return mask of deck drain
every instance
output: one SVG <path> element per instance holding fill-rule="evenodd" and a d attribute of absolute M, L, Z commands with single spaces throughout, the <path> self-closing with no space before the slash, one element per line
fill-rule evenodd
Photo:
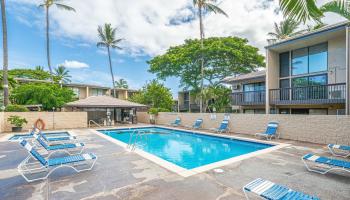
<path fill-rule="evenodd" d="M 222 169 L 217 168 L 217 169 L 212 170 L 216 173 L 223 173 L 225 171 Z"/>

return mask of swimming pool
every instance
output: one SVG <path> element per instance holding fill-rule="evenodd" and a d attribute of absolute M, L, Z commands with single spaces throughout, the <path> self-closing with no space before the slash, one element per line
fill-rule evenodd
<path fill-rule="evenodd" d="M 144 138 L 138 142 L 137 148 L 183 168 L 189 170 L 236 157 L 273 147 L 275 145 L 242 140 L 201 134 L 200 133 L 157 127 L 150 127 L 150 128 L 103 130 L 98 131 L 121 142 L 128 144 L 131 133 L 135 130 L 143 130 L 149 133 Z"/>

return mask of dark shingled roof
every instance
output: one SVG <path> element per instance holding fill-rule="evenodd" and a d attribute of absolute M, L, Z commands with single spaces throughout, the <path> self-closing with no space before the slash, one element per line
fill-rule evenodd
<path fill-rule="evenodd" d="M 228 83 L 240 81 L 252 79 L 261 78 L 266 77 L 266 70 L 262 70 L 262 71 L 251 72 L 251 73 L 239 75 L 240 76 L 233 76 L 227 77 L 222 80 L 222 82 Z"/>

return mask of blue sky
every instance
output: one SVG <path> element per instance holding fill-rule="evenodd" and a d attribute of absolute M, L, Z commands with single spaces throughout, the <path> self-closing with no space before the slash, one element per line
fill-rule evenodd
<path fill-rule="evenodd" d="M 131 88 L 137 89 L 156 76 L 147 72 L 149 67 L 146 62 L 154 56 L 164 53 L 166 49 L 173 45 L 181 44 L 185 39 L 198 37 L 198 21 L 194 16 L 192 5 L 192 0 L 178 0 L 170 1 L 164 4 L 164 0 L 133 0 L 129 1 L 121 0 L 105 0 L 101 1 L 91 0 L 66 0 L 65 3 L 75 8 L 77 13 L 59 10 L 54 7 L 51 11 L 51 55 L 53 68 L 64 63 L 71 73 L 73 82 L 95 84 L 107 86 L 112 86 L 106 51 L 96 47 L 97 37 L 97 26 L 107 22 L 118 28 L 117 37 L 123 38 L 122 51 L 112 51 L 112 58 L 114 72 L 116 79 L 123 78 L 127 80 Z M 7 0 L 7 7 L 9 50 L 9 60 L 10 68 L 33 68 L 38 65 L 44 66 L 47 70 L 45 46 L 45 19 L 43 11 L 36 6 L 43 0 Z M 273 22 L 283 19 L 275 11 L 278 6 L 276 1 L 267 0 L 237 1 L 222 0 L 217 3 L 229 14 L 229 18 L 222 16 L 210 14 L 205 17 L 206 36 L 229 36 L 233 35 L 247 38 L 251 44 L 260 48 L 263 55 L 263 48 L 266 43 L 266 33 L 272 30 Z M 179 82 L 177 78 L 171 78 L 165 81 L 165 86 L 170 87 L 176 99 Z"/>

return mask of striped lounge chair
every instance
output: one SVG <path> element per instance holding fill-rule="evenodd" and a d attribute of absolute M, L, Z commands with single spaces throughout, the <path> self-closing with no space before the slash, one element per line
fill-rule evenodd
<path fill-rule="evenodd" d="M 85 146 L 84 143 L 73 143 L 55 144 L 49 144 L 42 140 L 41 136 L 37 134 L 34 134 L 34 137 L 39 145 L 43 147 L 47 152 L 51 152 L 49 156 L 50 158 L 51 153 L 53 153 L 59 151 L 64 151 L 68 153 L 68 154 L 72 154 L 69 152 L 81 153 L 83 150 Z"/>
<path fill-rule="evenodd" d="M 350 174 L 350 161 L 334 159 L 326 157 L 324 157 L 312 154 L 308 154 L 304 156 L 303 155 L 302 160 L 307 170 L 318 173 L 323 174 L 325 174 L 331 171 L 342 171 L 349 172 Z M 310 165 L 313 164 L 313 166 Z"/>
<path fill-rule="evenodd" d="M 46 159 L 31 145 L 24 139 L 20 139 L 20 145 L 24 147 L 28 152 L 29 156 L 18 165 L 18 171 L 27 182 L 31 182 L 39 180 L 47 179 L 50 174 L 56 170 L 65 167 L 74 169 L 77 173 L 84 171 L 91 170 L 93 167 L 98 157 L 92 153 L 79 154 L 62 157 L 59 157 L 50 159 Z M 38 162 L 28 162 L 31 158 Z"/>
<path fill-rule="evenodd" d="M 176 120 L 169 125 L 173 126 L 180 126 L 181 124 L 181 119 L 179 117 L 175 119 Z"/>
<path fill-rule="evenodd" d="M 262 199 L 273 200 L 319 200 L 319 198 L 315 196 L 311 196 L 288 188 L 288 187 L 274 183 L 270 181 L 259 178 L 249 183 L 243 187 L 243 191 L 245 195 L 246 199 L 249 199 L 248 194 L 248 192 L 256 195 L 262 198 Z"/>
<path fill-rule="evenodd" d="M 192 126 L 185 126 L 186 128 L 195 129 L 200 129 L 201 128 L 203 123 L 203 119 L 197 119 Z"/>
<path fill-rule="evenodd" d="M 229 130 L 229 120 L 225 119 L 221 122 L 221 123 L 219 127 L 220 128 L 215 128 L 210 130 L 217 132 L 218 133 L 228 132 Z"/>
<path fill-rule="evenodd" d="M 349 157 L 350 157 L 350 146 L 342 145 L 330 144 L 327 146 L 330 152 L 335 156 L 346 157 L 344 158 Z"/>
<path fill-rule="evenodd" d="M 278 122 L 269 122 L 269 123 L 265 132 L 263 133 L 256 133 L 255 136 L 258 137 L 258 136 L 260 137 L 264 137 L 268 140 L 271 140 L 274 136 L 274 138 L 278 137 L 277 131 L 278 127 Z"/>
<path fill-rule="evenodd" d="M 78 139 L 74 136 L 68 135 L 50 135 L 44 134 L 40 131 L 38 134 L 47 142 L 51 143 L 52 142 L 60 142 L 70 140 L 74 140 Z"/>

